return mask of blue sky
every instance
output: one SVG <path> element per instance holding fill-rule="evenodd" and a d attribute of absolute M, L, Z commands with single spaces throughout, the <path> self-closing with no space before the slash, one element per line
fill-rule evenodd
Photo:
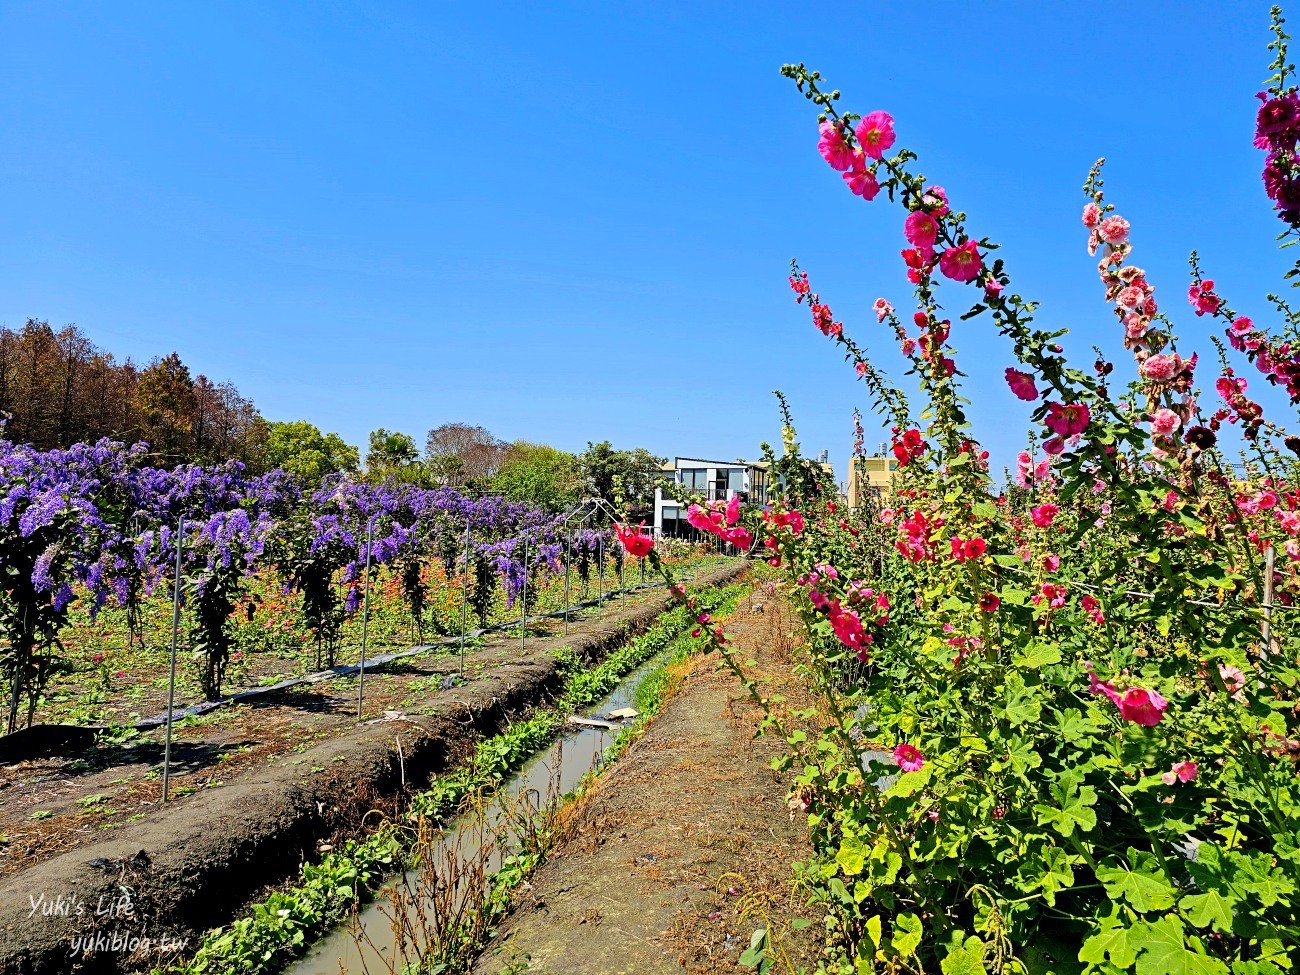
<path fill-rule="evenodd" d="M 796 254 L 849 329 L 896 375 L 902 361 L 868 310 L 878 294 L 905 303 L 900 210 L 852 197 L 816 153 L 815 115 L 778 68 L 799 59 L 821 70 L 852 111 L 889 110 L 925 174 L 945 186 L 976 232 L 1002 241 L 1015 289 L 1042 302 L 1041 323 L 1071 327 L 1070 350 L 1101 344 L 1125 364 L 1078 222 L 1082 180 L 1095 157 L 1108 156 L 1108 196 L 1133 223 L 1136 253 L 1189 346 L 1209 350 L 1184 298 L 1191 247 L 1235 306 L 1267 322 L 1264 298 L 1288 263 L 1257 177 L 1262 155 L 1251 146 L 1256 93 L 1267 74 L 1268 3 L 848 3 L 840 5 L 555 3 L 9 3 L 0 7 L 5 67 L 0 90 L 0 322 L 17 327 L 29 316 L 79 324 L 101 347 L 142 360 L 177 350 L 194 371 L 235 383 L 271 419 L 308 419 L 359 444 L 379 425 L 422 436 L 444 420 L 480 422 L 505 439 L 524 438 L 576 450 L 599 438 L 669 454 L 743 457 L 780 438 L 772 389 L 788 393 L 806 453 L 828 448 L 841 471 L 850 448 L 852 407 L 868 408 L 868 395 L 788 294 L 785 269 Z M 1010 353 L 985 323 L 954 328 L 977 431 L 1003 464 L 1018 450 L 1028 412 L 1000 382 Z"/>

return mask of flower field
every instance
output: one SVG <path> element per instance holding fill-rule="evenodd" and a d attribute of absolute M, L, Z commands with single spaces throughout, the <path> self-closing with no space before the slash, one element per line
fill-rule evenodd
<path fill-rule="evenodd" d="M 495 497 L 473 498 L 456 491 L 330 479 L 312 491 L 280 472 L 249 478 L 240 466 L 156 468 L 146 462 L 145 447 L 107 442 L 46 452 L 0 440 L 0 657 L 9 730 L 31 723 L 127 723 L 165 711 L 173 612 L 179 611 L 178 705 L 218 698 L 225 692 L 356 661 L 364 635 L 370 653 L 460 635 L 462 618 L 469 629 L 498 626 L 559 609 L 616 587 L 625 572 L 624 550 L 588 510 L 568 518 Z M 683 546 L 679 558 L 695 563 L 707 553 Z"/>
<path fill-rule="evenodd" d="M 1044 331 L 1001 258 L 941 186 L 925 181 L 888 112 L 846 113 L 815 71 L 791 64 L 782 70 L 816 108 L 820 154 L 858 200 L 899 208 L 900 273 L 912 288 L 913 308 L 876 300 L 871 327 L 888 330 L 923 398 L 918 406 L 885 376 L 796 264 L 789 283 L 817 329 L 849 360 L 890 428 L 898 469 L 892 495 L 850 512 L 814 484 L 787 478 L 785 500 L 761 512 L 694 506 L 691 524 L 724 538 L 754 537 L 800 607 L 810 638 L 802 672 L 818 696 L 817 735 L 794 729 L 810 714 L 791 714 L 771 687 L 749 682 L 774 731 L 789 739 L 790 811 L 806 817 L 817 853 L 800 871 L 824 917 L 828 972 L 1049 973 L 1286 973 L 1300 964 L 1300 577 L 1300 439 L 1263 408 L 1255 389 L 1271 385 L 1282 410 L 1300 404 L 1300 314 L 1281 296 L 1253 306 L 1220 292 L 1193 253 L 1190 285 L 1167 302 L 1140 266 L 1142 234 L 1104 194 L 1100 162 L 1085 183 L 1080 244 L 1100 278 L 1098 296 L 1115 316 L 1115 346 L 1130 363 L 1113 362 L 1106 352 L 1066 357 L 1064 331 Z M 1261 96 L 1256 141 L 1286 244 L 1300 234 L 1300 103 L 1280 14 L 1274 12 L 1273 75 Z M 972 434 L 957 344 L 1002 342 L 1009 389 L 1033 411 L 1025 448 L 1004 481 Z M 1220 332 L 1207 356 L 1180 345 L 1173 320 L 1185 292 L 1184 312 L 1216 319 Z M 746 674 L 725 633 L 702 613 L 699 626 L 737 674 Z M 753 948 L 745 961 L 772 971 L 780 952 Z M 785 429 L 788 470 L 795 431 Z"/>

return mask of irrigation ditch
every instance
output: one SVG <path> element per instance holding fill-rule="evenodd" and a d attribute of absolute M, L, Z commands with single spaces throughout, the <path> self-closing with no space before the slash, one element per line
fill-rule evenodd
<path fill-rule="evenodd" d="M 99 842 L 78 848 L 0 880 L 0 971 L 37 975 L 58 972 L 138 972 L 171 965 L 169 959 L 201 958 L 194 971 L 274 971 L 303 949 L 314 934 L 346 914 L 355 900 L 396 868 L 413 844 L 396 829 L 371 831 L 366 827 L 383 818 L 399 823 L 413 801 L 429 822 L 447 814 L 468 791 L 505 774 L 554 737 L 567 716 L 558 705 L 586 708 L 622 677 L 599 662 L 618 658 L 618 647 L 653 625 L 670 603 L 667 595 L 615 612 L 585 633 L 532 641 L 528 651 L 506 660 L 498 649 L 489 661 L 469 661 L 492 665 L 463 686 L 444 688 L 427 713 L 384 716 L 306 750 L 297 765 L 262 768 L 238 781 L 192 796 L 183 804 L 161 808 Z M 696 580 L 699 588 L 725 586 L 744 570 L 740 561 Z M 624 659 L 625 671 L 640 662 Z M 203 933 L 229 925 L 216 936 Z M 213 946 L 226 936 L 224 950 Z"/>

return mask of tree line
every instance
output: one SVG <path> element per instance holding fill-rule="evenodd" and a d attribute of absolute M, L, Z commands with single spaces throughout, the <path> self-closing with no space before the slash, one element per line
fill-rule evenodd
<path fill-rule="evenodd" d="M 156 464 L 242 462 L 251 475 L 280 467 L 312 485 L 328 474 L 342 472 L 376 482 L 393 481 L 429 487 L 452 486 L 473 493 L 496 494 L 558 512 L 587 496 L 596 496 L 638 516 L 652 516 L 653 492 L 665 460 L 641 448 L 620 451 L 604 440 L 577 454 L 544 444 L 502 440 L 483 427 L 463 422 L 444 423 L 428 432 L 422 453 L 411 435 L 381 428 L 370 434 L 366 456 L 335 433 L 325 433 L 309 421 L 269 421 L 230 383 L 215 383 L 203 374 L 194 375 L 177 353 L 155 358 L 143 367 L 100 348 L 74 324 L 55 329 L 47 322 L 29 318 L 20 329 L 0 328 L 0 438 L 46 450 L 107 438 L 128 443 L 147 442 Z"/>

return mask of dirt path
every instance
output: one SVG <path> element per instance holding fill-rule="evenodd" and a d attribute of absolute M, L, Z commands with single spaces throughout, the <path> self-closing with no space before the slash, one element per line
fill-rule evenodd
<path fill-rule="evenodd" d="M 681 666 L 681 684 L 643 735 L 576 806 L 560 843 L 529 883 L 497 939 L 480 960 L 475 975 L 526 972 L 530 975 L 643 975 L 753 971 L 736 965 L 754 930 L 775 922 L 781 946 L 795 965 L 814 966 L 817 944 L 807 933 L 790 933 L 789 920 L 804 909 L 792 885 L 792 864 L 808 855 L 805 826 L 789 814 L 784 776 L 772 771 L 769 763 L 785 746 L 769 737 L 753 740 L 759 715 L 734 676 L 717 668 L 717 657 L 693 657 Z M 759 614 L 744 603 L 727 628 L 736 638 L 741 659 L 756 658 L 755 675 L 791 693 L 790 619 L 770 600 Z"/>

